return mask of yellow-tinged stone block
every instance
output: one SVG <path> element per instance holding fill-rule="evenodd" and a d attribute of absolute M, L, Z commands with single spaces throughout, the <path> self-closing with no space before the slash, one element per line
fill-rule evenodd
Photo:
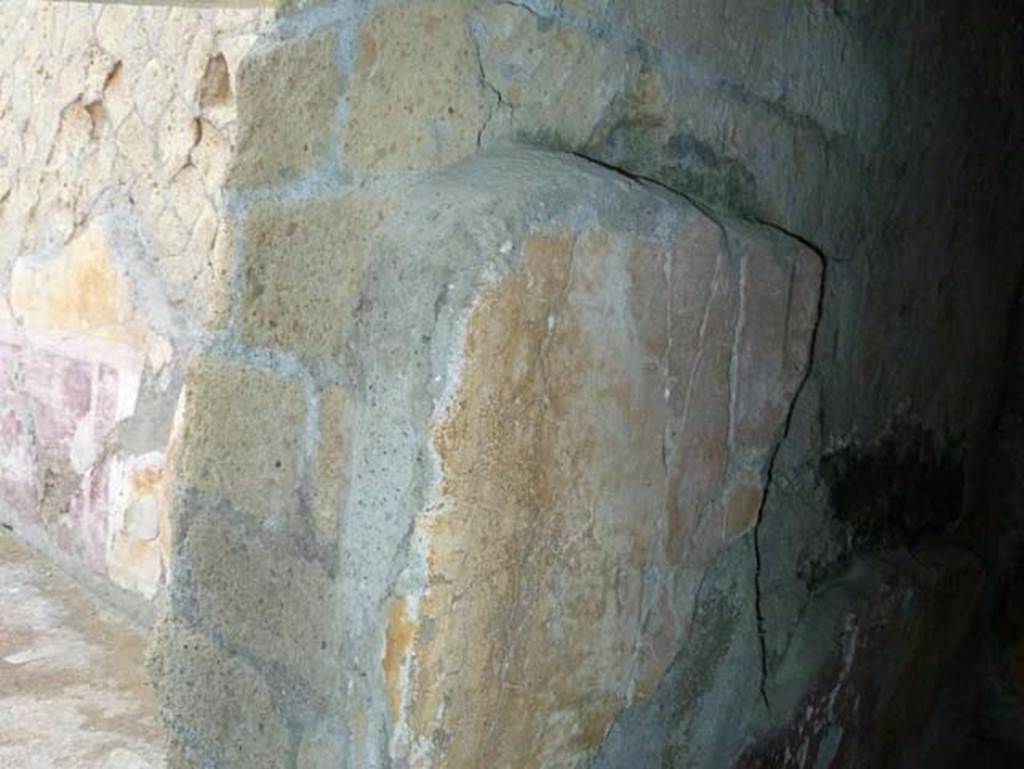
<path fill-rule="evenodd" d="M 254 366 L 233 362 L 211 353 L 200 353 L 191 361 L 186 382 L 184 425 L 177 466 L 177 477 L 180 485 L 227 498 L 237 507 L 260 519 L 290 520 L 297 513 L 303 461 L 302 450 L 307 406 L 303 387 L 299 383 Z"/>
<path fill-rule="evenodd" d="M 334 120 L 343 85 L 337 64 L 337 43 L 334 33 L 325 33 L 312 37 L 299 37 L 250 54 L 242 63 L 237 80 L 238 142 L 228 180 L 228 186 L 247 186 L 277 183 L 293 179 L 325 158 L 330 152 L 334 138 Z"/>
<path fill-rule="evenodd" d="M 240 333 L 244 341 L 255 346 L 281 349 L 304 356 L 325 356 L 339 353 L 356 307 L 371 231 L 380 223 L 388 209 L 384 201 L 358 193 L 341 198 L 293 203 L 259 205 L 251 212 L 245 224 L 245 240 L 242 273 Z"/>
<path fill-rule="evenodd" d="M 497 96 L 483 85 L 475 44 L 471 37 L 466 12 L 475 4 L 464 0 L 434 0 L 383 8 L 368 19 L 361 30 L 347 98 L 348 112 L 344 133 L 342 162 L 349 168 L 384 170 L 407 170 L 446 166 L 475 152 L 480 132 L 497 106 Z"/>
<path fill-rule="evenodd" d="M 115 265 L 109 241 L 100 227 L 90 226 L 69 243 L 59 257 L 43 263 L 33 263 L 23 259 L 16 262 L 11 273 L 10 295 L 12 311 L 25 325 L 43 329 L 78 333 L 121 341 L 131 341 L 139 338 L 139 331 L 131 326 L 132 312 L 131 286 Z"/>

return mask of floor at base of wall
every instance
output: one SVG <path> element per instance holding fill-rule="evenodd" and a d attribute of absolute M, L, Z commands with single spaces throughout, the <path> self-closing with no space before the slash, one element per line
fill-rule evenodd
<path fill-rule="evenodd" d="M 127 623 L 78 589 L 71 579 L 0 529 L 0 748 L 0 767 L 7 769 L 159 769 L 163 764 L 163 740 L 158 724 L 155 699 L 142 665 L 146 638 Z"/>

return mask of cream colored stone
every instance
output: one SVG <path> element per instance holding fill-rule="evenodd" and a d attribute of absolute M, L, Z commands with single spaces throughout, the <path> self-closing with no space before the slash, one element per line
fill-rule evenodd
<path fill-rule="evenodd" d="M 198 125 L 200 134 L 198 143 L 194 146 L 191 152 L 191 161 L 202 174 L 207 191 L 212 194 L 219 191 L 227 174 L 227 166 L 230 155 L 230 145 L 223 131 L 215 125 L 205 120 L 200 120 Z"/>
<path fill-rule="evenodd" d="M 480 134 L 497 107 L 497 97 L 482 84 L 475 44 L 469 32 L 466 12 L 473 4 L 464 0 L 432 0 L 380 9 L 361 28 L 348 96 L 342 162 L 350 168 L 392 170 L 424 169 L 447 165 L 474 153 Z"/>
<path fill-rule="evenodd" d="M 305 394 L 300 384 L 254 366 L 232 362 L 209 353 L 200 353 L 191 361 L 185 387 L 184 431 L 177 464 L 177 477 L 180 485 L 229 499 L 236 507 L 259 520 L 288 524 L 297 512 L 303 461 L 302 452 L 306 409 Z"/>
<path fill-rule="evenodd" d="M 96 26 L 96 40 L 105 51 L 118 51 L 129 45 L 140 28 L 139 21 L 140 9 L 136 6 L 125 4 L 109 4 L 102 7 Z"/>
<path fill-rule="evenodd" d="M 132 111 L 134 107 L 124 75 L 124 64 L 121 63 L 113 69 L 108 76 L 102 96 L 101 105 L 112 125 L 116 130 Z"/>
<path fill-rule="evenodd" d="M 191 153 L 201 139 L 201 125 L 188 106 L 181 98 L 173 98 L 159 119 L 156 134 L 162 172 L 169 178 L 191 162 Z"/>
<path fill-rule="evenodd" d="M 157 146 L 154 138 L 136 113 L 132 111 L 127 115 L 117 131 L 117 145 L 120 152 L 128 161 L 134 175 L 142 180 L 152 176 L 156 166 L 157 158 Z"/>
<path fill-rule="evenodd" d="M 100 226 L 91 226 L 79 234 L 57 259 L 37 264 L 24 260 L 17 261 L 11 274 L 10 302 L 12 310 L 24 323 L 37 328 L 71 332 L 124 341 L 139 341 L 139 329 L 132 323 L 133 313 L 130 284 L 114 263 L 109 241 Z"/>
<path fill-rule="evenodd" d="M 337 64 L 337 43 L 334 34 L 326 33 L 311 37 L 302 36 L 253 53 L 243 62 L 238 77 L 238 142 L 228 182 L 233 186 L 272 184 L 293 179 L 329 156 L 333 144 L 335 112 L 343 88 Z"/>
<path fill-rule="evenodd" d="M 140 540 L 123 533 L 115 533 L 107 557 L 107 572 L 111 580 L 121 588 L 139 593 L 147 599 L 152 599 L 156 594 L 161 584 L 163 575 L 163 562 L 159 543 L 154 540 Z"/>
<path fill-rule="evenodd" d="M 216 216 L 211 203 L 206 194 L 204 180 L 198 169 L 192 165 L 187 165 L 174 174 L 169 190 L 171 195 L 170 204 L 179 221 L 186 231 L 191 231 L 198 221 L 205 216 Z M 184 256 L 188 263 L 193 264 L 200 258 L 200 254 L 185 254 Z M 203 253 L 209 253 L 208 247 Z"/>
<path fill-rule="evenodd" d="M 231 283 L 235 260 L 235 226 L 233 217 L 226 217 L 219 222 L 208 267 L 202 274 L 202 286 L 205 302 L 205 312 L 204 319 L 206 327 L 212 330 L 225 328 L 230 317 Z"/>
<path fill-rule="evenodd" d="M 357 307 L 359 287 L 363 274 L 370 233 L 383 219 L 388 205 L 382 200 L 359 192 L 340 198 L 281 204 L 277 203 L 261 204 L 251 210 L 245 224 L 244 253 L 241 274 L 241 307 L 240 334 L 245 341 L 256 346 L 282 349 L 306 356 L 322 356 L 339 353 Z"/>
<path fill-rule="evenodd" d="M 133 92 L 136 113 L 144 125 L 151 129 L 157 128 L 160 119 L 170 104 L 177 96 L 174 91 L 167 88 L 166 84 L 174 82 L 174 72 L 170 63 L 154 56 L 148 60 L 137 72 L 131 73 L 133 78 Z"/>

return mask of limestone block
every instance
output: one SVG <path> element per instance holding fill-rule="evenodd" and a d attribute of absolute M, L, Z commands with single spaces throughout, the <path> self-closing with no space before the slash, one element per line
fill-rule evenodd
<path fill-rule="evenodd" d="M 475 44 L 469 32 L 466 11 L 474 4 L 465 0 L 430 0 L 405 5 L 384 7 L 372 15 L 361 29 L 347 98 L 347 119 L 344 131 L 342 161 L 348 168 L 390 170 L 425 169 L 447 165 L 474 153 L 484 126 L 497 107 L 497 96 L 483 84 Z"/>
<path fill-rule="evenodd" d="M 432 357 L 443 395 L 432 412 L 429 441 L 438 476 L 414 522 L 412 566 L 388 606 L 381 645 L 382 680 L 397 734 L 396 755 L 424 766 L 582 766 L 626 704 L 652 690 L 685 639 L 700 575 L 712 557 L 756 520 L 766 465 L 785 421 L 785 409 L 765 408 L 766 403 L 789 404 L 805 365 L 813 324 L 775 324 L 816 308 L 818 285 L 819 257 L 795 241 L 724 219 L 712 219 L 686 202 L 589 164 L 546 153 L 506 152 L 476 161 L 407 192 L 388 228 L 375 236 L 363 286 L 364 325 L 391 324 L 380 338 L 444 345 Z M 417 378 L 411 346 L 403 356 L 368 338 L 367 378 L 379 371 L 399 382 Z M 423 326 L 403 326 L 386 298 L 412 279 L 400 317 Z M 753 372 L 736 361 L 764 360 L 764 378 L 750 384 Z M 760 422 L 740 440 L 735 429 L 748 416 Z M 745 281 L 753 274 L 785 276 L 782 283 Z"/>
<path fill-rule="evenodd" d="M 238 508 L 260 520 L 285 525 L 294 520 L 298 510 L 306 413 L 305 392 L 300 384 L 254 366 L 232 362 L 210 353 L 200 353 L 191 361 L 185 385 L 185 409 L 177 469 L 178 484 L 227 498 Z"/>
<path fill-rule="evenodd" d="M 189 525 L 182 551 L 192 578 L 196 608 L 203 621 L 211 624 L 227 642 L 260 660 L 280 667 L 297 682 L 321 696 L 328 696 L 337 682 L 336 667 L 330 664 L 337 654 L 337 644 L 332 640 L 331 581 L 318 563 L 304 559 L 284 537 L 261 535 L 227 516 L 203 509 Z"/>
<path fill-rule="evenodd" d="M 256 346 L 275 348 L 309 357 L 339 353 L 358 301 L 357 291 L 364 271 L 368 239 L 373 229 L 380 223 L 388 209 L 383 201 L 362 193 L 354 193 L 341 198 L 287 203 L 260 204 L 251 210 L 245 223 L 244 250 L 242 270 L 240 334 L 245 341 Z"/>
<path fill-rule="evenodd" d="M 237 78 L 238 142 L 228 183 L 233 186 L 272 184 L 293 179 L 327 157 L 333 145 L 335 111 L 342 92 L 342 82 L 337 65 L 337 44 L 334 34 L 326 33 L 311 37 L 302 37 L 277 44 L 263 50 L 253 51 L 243 62 Z"/>
<path fill-rule="evenodd" d="M 240 657 L 216 645 L 213 641 L 178 621 L 166 620 L 156 625 L 147 666 L 154 681 L 164 721 L 173 736 L 199 754 L 209 756 L 217 766 L 227 769 L 249 769 L 256 766 L 269 768 L 286 767 L 289 743 L 288 726 L 274 705 L 271 689 L 260 674 Z M 190 766 L 181 754 L 178 765 Z"/>

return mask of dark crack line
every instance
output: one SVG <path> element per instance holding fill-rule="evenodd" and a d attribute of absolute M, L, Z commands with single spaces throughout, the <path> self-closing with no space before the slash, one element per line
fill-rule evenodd
<path fill-rule="evenodd" d="M 765 517 L 765 513 L 774 485 L 774 474 L 777 458 L 783 442 L 790 433 L 796 406 L 811 375 L 815 359 L 814 353 L 822 320 L 827 270 L 830 261 L 818 245 L 778 224 L 756 217 L 745 216 L 738 212 L 726 212 L 738 219 L 759 225 L 792 239 L 813 252 L 819 260 L 822 268 L 819 282 L 816 316 L 809 343 L 810 352 L 806 369 L 791 398 L 784 423 L 782 435 L 773 448 L 768 461 L 765 477 L 765 491 L 760 504 L 752 534 L 754 557 L 754 609 L 760 661 L 759 693 L 766 708 L 770 710 L 771 706 L 767 691 L 769 672 L 767 640 L 767 622 L 764 607 L 763 573 L 764 569 L 764 560 L 761 548 L 761 530 Z M 633 173 L 580 152 L 572 152 L 574 156 L 586 162 L 594 164 L 637 183 L 648 184 L 684 199 L 725 231 L 724 227 L 715 212 L 699 200 L 654 178 Z"/>
<path fill-rule="evenodd" d="M 771 706 L 767 693 L 767 684 L 769 672 L 768 665 L 767 635 L 765 614 L 763 606 L 763 586 L 762 579 L 763 563 L 760 542 L 761 527 L 764 519 L 765 506 L 771 490 L 774 465 L 778 449 L 778 444 L 773 451 L 770 459 L 766 476 L 765 489 L 753 531 L 754 571 L 754 602 L 756 629 L 758 640 L 760 663 L 760 669 L 759 692 L 766 709 L 770 711 Z"/>
<path fill-rule="evenodd" d="M 761 223 L 766 226 L 774 228 L 798 240 L 817 255 L 822 268 L 819 280 L 816 316 L 809 343 L 809 354 L 807 368 L 795 390 L 789 405 L 782 435 L 771 452 L 766 472 L 765 491 L 758 511 L 756 524 L 753 529 L 755 610 L 761 665 L 760 693 L 766 708 L 771 709 L 767 688 L 769 671 L 767 641 L 767 626 L 763 600 L 763 555 L 761 551 L 761 529 L 764 522 L 767 505 L 774 487 L 774 474 L 777 457 L 786 438 L 790 433 L 796 408 L 805 387 L 811 376 L 815 358 L 814 352 L 822 319 L 828 261 L 821 250 L 811 243 L 769 223 Z"/>

